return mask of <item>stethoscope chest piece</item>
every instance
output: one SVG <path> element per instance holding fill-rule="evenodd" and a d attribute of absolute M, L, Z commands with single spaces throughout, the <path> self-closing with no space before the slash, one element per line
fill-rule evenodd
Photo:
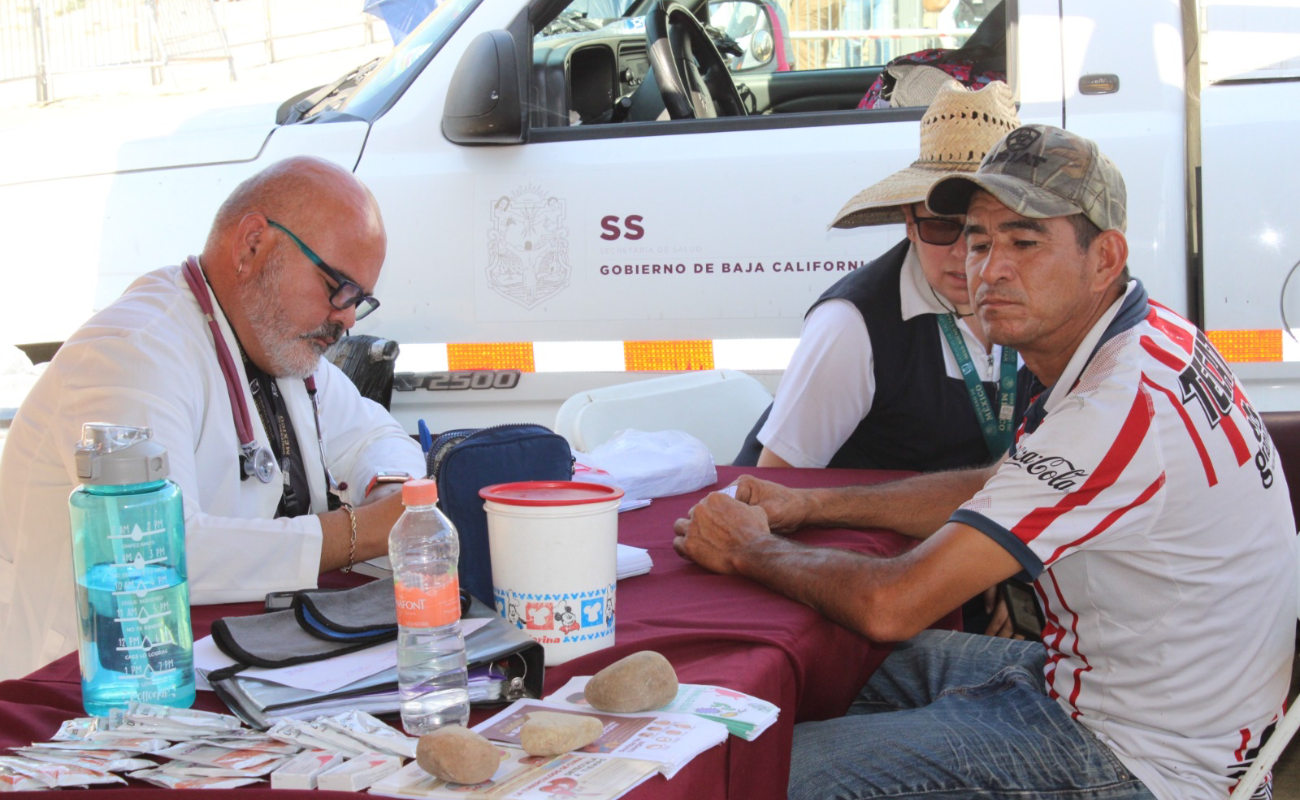
<path fill-rule="evenodd" d="M 273 479 L 276 461 L 271 451 L 266 446 L 255 446 L 252 442 L 242 448 L 242 466 L 246 476 L 255 477 L 263 483 L 269 483 Z"/>

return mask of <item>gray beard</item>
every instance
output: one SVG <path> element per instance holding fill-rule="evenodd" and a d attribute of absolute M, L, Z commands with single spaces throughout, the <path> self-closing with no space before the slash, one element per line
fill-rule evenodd
<path fill-rule="evenodd" d="M 276 377 L 305 379 L 314 373 L 324 350 L 313 339 L 320 337 L 336 339 L 343 335 L 342 324 L 327 321 L 313 331 L 301 335 L 285 334 L 282 329 L 285 312 L 282 300 L 282 261 L 277 254 L 266 265 L 260 276 L 241 290 L 240 299 L 250 324 L 269 363 L 263 365 L 270 374 Z"/>

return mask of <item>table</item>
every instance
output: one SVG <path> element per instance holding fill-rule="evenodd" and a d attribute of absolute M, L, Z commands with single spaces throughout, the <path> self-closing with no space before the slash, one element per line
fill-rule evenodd
<path fill-rule="evenodd" d="M 719 798 L 754 800 L 785 798 L 794 723 L 840 716 L 889 650 L 830 622 L 812 610 L 741 577 L 715 575 L 679 557 L 672 548 L 672 524 L 706 493 L 748 472 L 791 486 L 834 486 L 880 482 L 901 477 L 907 473 L 854 470 L 805 470 L 719 467 L 719 483 L 708 490 L 657 500 L 646 508 L 620 515 L 619 541 L 649 550 L 655 565 L 650 574 L 619 582 L 615 645 L 548 669 L 545 682 L 548 694 L 575 676 L 588 675 L 633 652 L 652 648 L 668 658 L 683 683 L 719 685 L 774 702 L 781 710 L 779 720 L 753 743 L 733 737 L 697 757 L 669 782 L 657 775 L 627 796 L 636 800 Z M 63 720 L 82 715 L 77 659 L 72 653 L 22 679 L 0 682 L 0 748 L 48 740 Z M 805 543 L 842 547 L 889 557 L 909 549 L 915 542 L 892 532 L 810 528 L 792 537 Z M 218 617 L 260 613 L 260 603 L 194 607 L 192 614 L 196 638 L 204 636 Z M 247 800 L 260 793 L 271 796 L 268 784 L 234 790 L 202 792 L 210 800 L 229 794 Z M 365 579 L 333 573 L 322 577 L 322 586 L 346 587 Z M 226 711 L 211 692 L 200 692 L 196 708 Z M 955 612 L 935 627 L 957 628 L 960 616 Z M 490 712 L 476 709 L 472 724 L 486 718 Z M 131 786 L 99 791 L 137 791 L 141 784 Z"/>

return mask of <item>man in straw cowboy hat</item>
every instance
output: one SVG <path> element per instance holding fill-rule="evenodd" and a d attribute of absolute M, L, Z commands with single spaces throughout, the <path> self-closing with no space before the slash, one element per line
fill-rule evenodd
<path fill-rule="evenodd" d="M 936 216 L 926 211 L 922 201 L 933 182 L 949 174 L 974 172 L 985 153 L 1019 123 L 1009 87 L 1000 81 L 972 93 L 951 79 L 939 92 L 920 123 L 920 158 L 857 194 L 837 213 L 831 225 L 844 228 L 905 222 L 906 238 L 875 261 L 838 281 L 820 297 L 808 313 L 800 339 L 768 415 L 756 426 L 738 463 L 772 466 L 873 468 L 930 471 L 990 463 L 1007 451 L 1013 423 L 1027 404 L 1027 380 L 1018 380 L 1016 350 L 991 344 L 972 315 L 965 274 L 965 246 L 960 215 Z"/>
<path fill-rule="evenodd" d="M 966 214 L 967 271 L 974 308 L 992 341 L 1015 346 L 1043 386 L 1026 414 L 1007 459 L 987 468 L 939 473 L 867 488 L 794 490 L 743 476 L 733 498 L 712 493 L 676 524 L 678 552 L 716 572 L 745 574 L 878 641 L 902 641 L 868 683 L 846 717 L 796 726 L 790 783 L 791 798 L 943 797 L 1204 800 L 1228 796 L 1281 718 L 1291 673 L 1297 597 L 1296 535 L 1286 483 L 1268 433 L 1221 355 L 1197 327 L 1150 299 L 1140 281 L 1128 279 L 1125 187 L 1118 169 L 1091 141 L 1051 126 L 1029 125 L 1007 134 L 974 174 L 945 178 L 930 190 L 927 207 L 942 215 Z M 924 630 L 963 600 L 1019 572 L 1029 576 L 1046 619 L 1042 643 Z M 907 554 L 887 561 L 850 552 L 804 547 L 773 534 L 810 525 L 892 528 L 925 540 Z"/>

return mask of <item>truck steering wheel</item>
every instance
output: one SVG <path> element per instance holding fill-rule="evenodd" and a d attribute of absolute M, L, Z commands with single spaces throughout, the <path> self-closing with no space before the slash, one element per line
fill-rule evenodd
<path fill-rule="evenodd" d="M 746 115 L 746 110 L 724 61 L 715 46 L 693 14 L 683 6 L 670 0 L 660 0 L 652 6 L 645 23 L 648 54 L 660 92 L 671 119 L 690 119 Z"/>

